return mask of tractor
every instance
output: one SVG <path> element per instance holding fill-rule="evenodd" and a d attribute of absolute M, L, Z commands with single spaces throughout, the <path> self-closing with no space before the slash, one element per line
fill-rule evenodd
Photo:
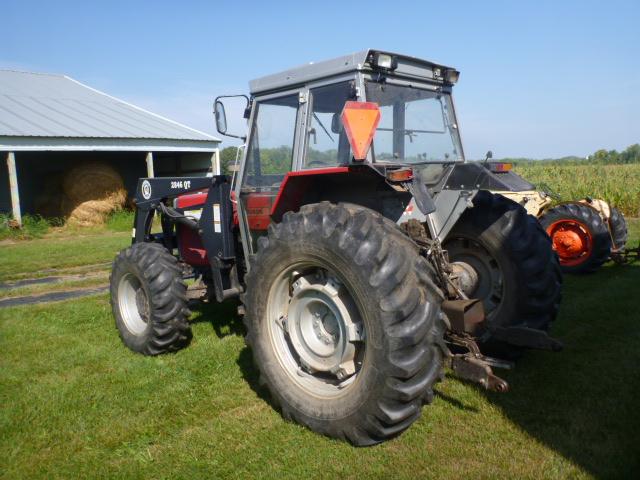
<path fill-rule="evenodd" d="M 451 90 L 460 76 L 456 69 L 413 57 L 374 49 L 296 68 L 250 81 L 250 96 L 218 97 L 213 105 L 219 133 L 240 138 L 243 142 L 230 175 L 139 179 L 132 243 L 114 259 L 110 283 L 111 302 L 117 328 L 124 343 L 135 352 L 151 356 L 185 348 L 191 338 L 189 319 L 192 304 L 236 299 L 261 382 L 284 417 L 325 435 L 360 445 L 372 445 L 401 434 L 420 416 L 423 405 L 432 402 L 434 384 L 443 379 L 446 365 L 459 377 L 500 393 L 508 390 L 508 383 L 493 373 L 493 368 L 511 368 L 513 359 L 525 347 L 558 351 L 562 343 L 546 334 L 561 302 L 561 275 L 559 261 L 543 228 L 521 205 L 491 191 L 491 181 L 483 166 L 465 161 Z M 248 135 L 228 133 L 225 103 L 241 100 L 248 125 Z"/>
<path fill-rule="evenodd" d="M 522 205 L 529 214 L 536 217 L 552 240 L 553 249 L 557 252 L 563 273 L 580 274 L 594 272 L 610 259 L 617 263 L 626 263 L 638 256 L 638 249 L 626 249 L 627 237 L 627 228 L 625 219 L 620 211 L 602 199 L 585 198 L 573 201 L 564 201 L 546 185 L 535 186 L 514 172 L 512 163 L 502 162 L 490 162 L 491 151 L 482 164 L 487 171 L 487 178 L 497 179 L 500 184 L 493 184 L 492 192 L 510 199 Z M 479 185 L 484 189 L 484 177 L 480 178 Z"/>

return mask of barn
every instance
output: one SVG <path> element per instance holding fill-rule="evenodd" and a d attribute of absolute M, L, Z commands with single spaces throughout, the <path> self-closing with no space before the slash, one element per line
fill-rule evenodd
<path fill-rule="evenodd" d="M 0 212 L 10 212 L 19 223 L 24 213 L 63 217 L 69 210 L 65 210 L 64 202 L 70 203 L 65 190 L 83 183 L 85 197 L 101 183 L 101 178 L 114 177 L 130 195 L 135 189 L 138 178 L 148 176 L 183 176 L 204 175 L 208 172 L 219 169 L 219 139 L 210 135 L 155 114 L 87 86 L 65 75 L 0 70 L 0 156 L 4 160 L 0 166 Z M 77 173 L 83 165 L 85 169 L 83 174 Z"/>

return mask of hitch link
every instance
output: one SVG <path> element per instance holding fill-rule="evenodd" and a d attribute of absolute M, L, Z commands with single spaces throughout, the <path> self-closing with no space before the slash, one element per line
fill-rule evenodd
<path fill-rule="evenodd" d="M 451 367 L 455 374 L 460 378 L 478 383 L 488 390 L 504 393 L 509 390 L 509 385 L 505 380 L 495 375 L 487 362 L 480 358 L 475 358 L 469 355 L 454 355 L 451 360 Z"/>
<path fill-rule="evenodd" d="M 445 300 L 442 305 L 443 311 L 449 323 L 449 329 L 444 340 L 448 343 L 467 350 L 465 354 L 452 354 L 448 348 L 447 353 L 450 367 L 459 378 L 477 383 L 489 390 L 503 393 L 509 390 L 508 382 L 494 374 L 491 367 L 512 368 L 512 363 L 483 356 L 475 340 L 472 335 L 485 320 L 485 316 L 482 302 L 477 299 L 458 299 L 456 300 Z"/>

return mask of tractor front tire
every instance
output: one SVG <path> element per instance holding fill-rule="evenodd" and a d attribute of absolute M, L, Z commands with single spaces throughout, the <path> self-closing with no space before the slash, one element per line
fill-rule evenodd
<path fill-rule="evenodd" d="M 247 289 L 243 299 L 245 306 L 246 342 L 251 349 L 260 375 L 260 383 L 268 389 L 275 406 L 280 408 L 284 417 L 330 437 L 346 440 L 357 446 L 373 445 L 400 434 L 420 416 L 422 406 L 433 398 L 432 386 L 441 377 L 443 370 L 442 340 L 445 327 L 440 308 L 443 296 L 433 281 L 433 271 L 416 247 L 392 222 L 375 212 L 361 207 L 323 202 L 302 207 L 299 213 L 285 213 L 281 223 L 270 226 L 268 235 L 259 239 L 259 251 L 246 278 Z"/>
<path fill-rule="evenodd" d="M 448 251 L 451 262 L 460 262 L 473 271 L 475 280 L 465 293 L 471 298 L 477 298 L 483 301 L 486 317 L 486 327 L 479 337 L 479 341 L 484 344 L 483 351 L 496 354 L 515 353 L 516 349 L 506 348 L 491 338 L 492 328 L 519 326 L 547 330 L 557 314 L 560 305 L 562 279 L 557 257 L 553 251 L 548 237 L 535 218 L 527 213 L 522 206 L 502 196 L 485 191 L 479 191 L 473 200 L 473 207 L 465 211 L 444 242 L 444 248 Z"/>
<path fill-rule="evenodd" d="M 559 205 L 548 210 L 540 219 L 541 224 L 551 239 L 553 247 L 559 256 L 561 268 L 564 273 L 575 274 L 591 273 L 600 268 L 610 257 L 612 244 L 608 227 L 605 223 L 596 209 L 582 203 L 568 203 Z"/>
<path fill-rule="evenodd" d="M 175 257 L 168 252 L 165 247 L 157 243 L 136 243 L 118 254 L 113 263 L 110 281 L 111 304 L 117 329 L 124 344 L 132 350 L 145 355 L 155 355 L 176 351 L 186 346 L 192 337 L 188 319 L 191 313 L 187 307 L 186 286 L 182 278 L 182 273 Z"/>

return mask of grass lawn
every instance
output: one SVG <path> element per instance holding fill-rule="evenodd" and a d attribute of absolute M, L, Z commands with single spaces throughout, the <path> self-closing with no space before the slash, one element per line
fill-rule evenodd
<path fill-rule="evenodd" d="M 422 418 L 399 438 L 372 448 L 359 448 L 323 437 L 284 420 L 268 403 L 268 395 L 259 389 L 249 350 L 243 345 L 243 328 L 232 303 L 204 308 L 193 316 L 194 341 L 178 354 L 149 358 L 132 353 L 121 344 L 114 326 L 107 295 L 51 304 L 0 309 L 0 478 L 64 478 L 107 477 L 130 478 L 282 478 L 584 478 L 640 478 L 640 415 L 636 414 L 640 387 L 640 318 L 637 304 L 640 264 L 621 266 L 608 265 L 595 275 L 566 278 L 562 311 L 551 332 L 566 343 L 564 353 L 529 352 L 507 376 L 513 390 L 507 394 L 493 394 L 451 378 L 437 386 L 438 394 L 433 404 L 424 408 Z M 18 276 L 24 269 L 36 273 L 38 260 L 65 266 L 110 261 L 113 252 L 129 242 L 128 235 L 115 234 L 98 238 L 58 239 L 44 255 L 36 245 L 46 239 L 1 247 L 0 277 Z M 632 221 L 632 242 L 640 240 L 640 221 Z M 77 252 L 78 260 L 73 262 L 63 250 Z"/>
<path fill-rule="evenodd" d="M 0 246 L 0 282 L 26 277 L 34 277 L 52 275 L 50 269 L 66 269 L 83 266 L 111 262 L 115 256 L 117 252 L 131 243 L 131 232 L 108 232 L 104 231 L 86 234 L 68 235 L 49 234 L 42 238 L 28 241 L 19 241 Z"/>

